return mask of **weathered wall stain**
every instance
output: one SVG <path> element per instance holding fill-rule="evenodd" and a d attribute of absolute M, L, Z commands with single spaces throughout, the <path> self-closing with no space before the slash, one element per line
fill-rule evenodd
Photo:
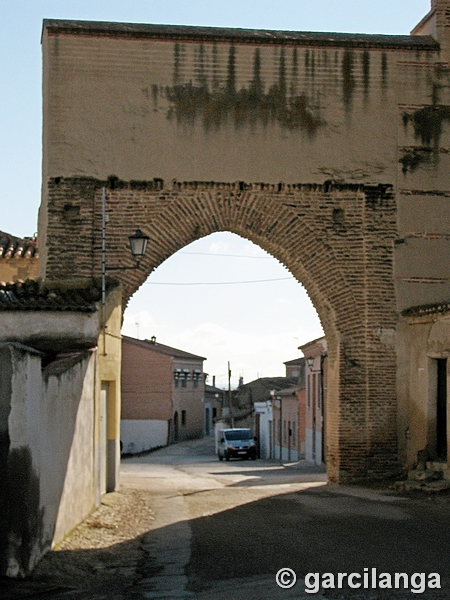
<path fill-rule="evenodd" d="M 238 129 L 243 127 L 260 125 L 264 127 L 275 124 L 289 130 L 302 130 L 312 137 L 325 122 L 316 109 L 312 108 L 306 94 L 297 92 L 298 80 L 298 56 L 296 48 L 292 53 L 291 82 L 288 90 L 287 62 L 285 48 L 281 49 L 278 62 L 278 81 L 266 90 L 261 74 L 261 53 L 259 48 L 255 49 L 253 59 L 253 76 L 248 86 L 238 89 L 236 69 L 237 51 L 235 46 L 230 46 L 227 63 L 227 75 L 225 84 L 221 86 L 218 75 L 218 64 L 217 47 L 213 53 L 213 71 L 212 86 L 209 85 L 207 74 L 207 59 L 204 46 L 200 45 L 194 56 L 195 68 L 195 81 L 181 82 L 182 56 L 180 45 L 176 43 L 174 51 L 174 60 L 173 85 L 160 90 L 160 94 L 166 97 L 171 105 L 167 115 L 170 120 L 175 120 L 180 124 L 193 126 L 199 121 L 206 131 L 217 130 L 231 122 Z M 314 60 L 309 68 L 314 71 Z"/>
<path fill-rule="evenodd" d="M 7 551 L 8 559 L 8 575 L 13 577 L 24 576 L 33 565 L 34 546 L 38 540 L 42 540 L 43 534 L 44 509 L 40 507 L 40 493 L 39 478 L 33 467 L 31 452 L 27 446 L 9 450 L 6 484 L 8 498 L 8 547 Z M 41 555 L 41 547 L 36 554 Z"/>
<path fill-rule="evenodd" d="M 1 485 L 0 488 L 0 568 L 0 575 L 4 575 L 6 573 L 7 565 L 6 552 L 7 548 L 9 515 L 8 504 L 8 491 L 6 485 Z M 0 472 L 1 480 L 5 482 L 7 467 L 7 463 L 10 441 L 8 433 L 9 432 L 3 431 L 0 434 Z"/>
<path fill-rule="evenodd" d="M 404 125 L 413 124 L 416 139 L 420 139 L 422 146 L 437 149 L 439 146 L 444 122 L 450 121 L 450 106 L 432 105 L 418 109 L 412 113 L 404 113 L 403 118 Z"/>
<path fill-rule="evenodd" d="M 367 97 L 369 91 L 370 81 L 370 54 L 367 50 L 363 52 L 362 57 L 363 82 L 363 85 L 365 97 Z"/>
<path fill-rule="evenodd" d="M 450 106 L 439 105 L 435 104 L 420 108 L 411 113 L 404 112 L 403 117 L 403 124 L 406 129 L 410 123 L 413 125 L 415 138 L 420 141 L 421 147 L 404 150 L 399 160 L 402 165 L 402 169 L 404 173 L 415 171 L 421 164 L 439 160 L 439 153 L 440 141 L 443 131 L 444 122 L 450 122 Z"/>
<path fill-rule="evenodd" d="M 345 49 L 343 56 L 342 67 L 343 84 L 342 85 L 343 100 L 347 110 L 351 108 L 354 90 L 356 86 L 354 76 L 354 52 Z"/>
<path fill-rule="evenodd" d="M 381 67 L 382 85 L 384 89 L 387 86 L 388 80 L 388 61 L 387 54 L 383 51 L 381 58 Z"/>
<path fill-rule="evenodd" d="M 9 357 L 9 348 L 0 348 L 0 477 L 1 481 L 6 482 L 7 478 L 8 458 L 10 443 L 8 427 L 8 421 L 11 408 L 11 402 L 12 388 L 11 384 L 12 372 L 12 367 Z M 7 562 L 6 555 L 9 525 L 9 510 L 8 487 L 3 483 L 0 486 L 0 575 L 5 574 L 7 567 Z"/>

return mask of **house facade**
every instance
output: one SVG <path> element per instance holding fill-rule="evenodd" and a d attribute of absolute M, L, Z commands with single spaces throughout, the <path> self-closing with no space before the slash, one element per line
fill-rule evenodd
<path fill-rule="evenodd" d="M 300 413 L 302 404 L 304 401 L 304 390 L 297 387 L 293 387 L 277 391 L 274 395 L 272 400 L 273 422 L 274 458 L 284 462 L 295 462 L 303 458 L 304 448 L 300 434 L 300 424 L 303 420 Z"/>
<path fill-rule="evenodd" d="M 328 370 L 327 359 L 327 343 L 325 337 L 322 337 L 299 347 L 305 357 L 305 439 L 305 459 L 319 465 L 326 461 L 326 421 L 327 377 Z"/>
<path fill-rule="evenodd" d="M 132 454 L 163 446 L 173 442 L 202 436 L 204 432 L 205 390 L 203 367 L 204 358 L 161 344 L 154 337 L 150 340 L 140 340 L 126 336 L 122 336 L 122 399 L 121 436 L 122 452 Z"/>

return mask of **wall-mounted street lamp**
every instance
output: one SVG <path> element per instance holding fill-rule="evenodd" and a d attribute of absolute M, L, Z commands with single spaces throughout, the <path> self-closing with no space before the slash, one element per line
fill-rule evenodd
<path fill-rule="evenodd" d="M 311 370 L 314 365 L 314 357 L 308 357 L 307 359 L 307 363 L 309 368 L 310 368 Z"/>
<path fill-rule="evenodd" d="M 103 345 L 103 355 L 106 356 L 106 271 L 136 269 L 140 267 L 140 260 L 145 254 L 149 238 L 147 235 L 143 234 L 139 228 L 136 229 L 135 233 L 128 236 L 131 253 L 136 262 L 134 266 L 106 266 L 106 223 L 109 221 L 106 213 L 106 189 L 104 186 L 102 189 L 102 272 L 101 283 L 102 321 Z"/>
<path fill-rule="evenodd" d="M 145 254 L 149 237 L 142 233 L 142 231 L 138 228 L 135 232 L 127 238 L 129 239 L 131 252 L 133 257 L 138 259 L 144 256 Z M 137 261 L 135 269 L 139 267 L 139 261 Z M 132 266 L 127 268 L 133 268 Z"/>

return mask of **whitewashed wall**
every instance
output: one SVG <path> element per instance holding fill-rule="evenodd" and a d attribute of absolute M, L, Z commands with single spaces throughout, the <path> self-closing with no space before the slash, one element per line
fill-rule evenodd
<path fill-rule="evenodd" d="M 168 444 L 169 425 L 168 421 L 162 420 L 121 420 L 121 432 L 122 452 L 125 454 L 134 454 L 145 451 L 164 446 Z"/>

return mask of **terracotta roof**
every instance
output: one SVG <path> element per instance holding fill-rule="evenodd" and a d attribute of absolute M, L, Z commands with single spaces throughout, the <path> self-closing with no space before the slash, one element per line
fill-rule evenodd
<path fill-rule="evenodd" d="M 403 310 L 401 314 L 404 316 L 423 316 L 435 314 L 439 314 L 446 313 L 450 311 L 450 302 L 442 302 L 438 303 L 413 307 Z"/>
<path fill-rule="evenodd" d="M 101 300 L 101 286 L 95 282 L 90 281 L 83 285 L 79 283 L 68 282 L 44 283 L 38 280 L 28 280 L 24 282 L 0 284 L 0 311 L 13 310 L 44 311 L 62 311 L 95 312 L 97 303 Z M 116 281 L 108 280 L 107 285 L 108 290 L 116 285 Z"/>
<path fill-rule="evenodd" d="M 153 340 L 140 340 L 127 336 L 122 336 L 122 339 L 128 342 L 141 347 L 164 354 L 171 356 L 175 358 L 195 359 L 204 361 L 207 358 L 196 355 L 171 347 L 156 342 L 156 337 L 153 342 Z"/>
<path fill-rule="evenodd" d="M 37 242 L 37 237 L 18 238 L 0 230 L 0 259 L 13 259 L 20 258 L 29 259 L 38 257 Z"/>
<path fill-rule="evenodd" d="M 52 20 L 44 19 L 43 28 L 50 34 L 66 33 L 65 34 L 145 38 L 178 40 L 223 41 L 238 41 L 261 44 L 280 44 L 285 43 L 312 46 L 356 47 L 367 48 L 373 47 L 426 50 L 438 51 L 440 46 L 431 36 L 419 35 L 396 35 L 307 32 L 221 28 L 213 27 L 161 25 L 128 23 L 65 20 Z"/>

